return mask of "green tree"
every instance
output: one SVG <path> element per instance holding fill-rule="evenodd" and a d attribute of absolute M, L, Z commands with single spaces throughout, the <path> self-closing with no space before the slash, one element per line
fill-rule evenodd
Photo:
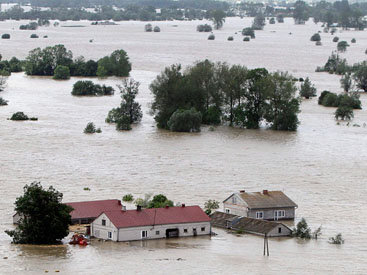
<path fill-rule="evenodd" d="M 317 96 L 316 95 L 316 93 L 317 91 L 315 87 L 311 82 L 309 78 L 307 77 L 304 82 L 305 83 L 301 84 L 300 92 L 300 96 L 305 98 L 308 99 L 311 97 Z"/>
<path fill-rule="evenodd" d="M 367 92 L 367 62 L 363 62 L 359 67 L 355 73 L 353 75 L 353 79 L 355 80 L 357 88 L 358 88 L 364 91 L 365 92 Z"/>
<path fill-rule="evenodd" d="M 313 42 L 317 41 L 321 41 L 321 37 L 319 33 L 315 33 L 310 39 L 310 41 L 315 41 Z"/>
<path fill-rule="evenodd" d="M 200 130 L 201 123 L 202 119 L 202 116 L 200 112 L 196 111 L 196 108 L 192 108 L 189 110 L 180 109 L 174 112 L 167 123 L 169 128 L 171 131 L 180 132 L 199 132 Z"/>
<path fill-rule="evenodd" d="M 97 130 L 94 123 L 93 122 L 89 122 L 85 128 L 84 131 L 85 134 L 91 134 L 96 133 L 96 129 Z"/>
<path fill-rule="evenodd" d="M 210 12 L 210 19 L 213 23 L 214 24 L 214 28 L 218 30 L 219 29 L 223 27 L 225 20 L 226 15 L 224 11 L 222 10 L 215 10 Z"/>
<path fill-rule="evenodd" d="M 339 106 L 335 112 L 335 119 L 348 120 L 350 120 L 354 117 L 353 108 L 346 106 Z"/>
<path fill-rule="evenodd" d="M 297 227 L 293 229 L 292 234 L 293 236 L 304 239 L 310 239 L 311 237 L 311 230 L 308 225 L 305 219 L 303 218 L 298 222 L 296 226 Z"/>
<path fill-rule="evenodd" d="M 344 74 L 342 78 L 341 77 L 340 82 L 341 86 L 346 93 L 347 93 L 352 89 L 353 85 L 353 80 L 351 74 L 352 73 L 347 73 L 345 74 Z"/>
<path fill-rule="evenodd" d="M 1 97 L 0 98 L 0 106 L 4 106 L 8 105 L 8 101 L 6 100 Z"/>
<path fill-rule="evenodd" d="M 127 194 L 123 196 L 122 200 L 125 202 L 131 202 L 135 199 L 134 198 L 132 194 Z"/>
<path fill-rule="evenodd" d="M 305 24 L 306 20 L 307 22 L 309 18 L 309 12 L 307 4 L 303 1 L 298 0 L 294 5 L 293 16 L 294 20 L 296 24 Z"/>
<path fill-rule="evenodd" d="M 344 52 L 348 49 L 346 48 L 350 46 L 349 45 L 346 41 L 341 41 L 339 42 L 338 42 L 337 46 L 337 50 L 340 52 Z"/>
<path fill-rule="evenodd" d="M 63 79 L 63 80 L 71 78 L 70 77 L 70 72 L 69 67 L 61 65 L 58 65 L 55 70 L 54 73 L 53 79 Z"/>
<path fill-rule="evenodd" d="M 210 215 L 211 214 L 213 210 L 215 210 L 219 208 L 219 202 L 215 200 L 211 200 L 211 199 L 207 201 L 206 201 L 204 205 L 204 208 L 207 215 Z"/>
<path fill-rule="evenodd" d="M 244 28 L 242 31 L 242 35 L 246 36 L 250 36 L 253 40 L 255 37 L 255 32 L 253 28 L 247 27 L 249 28 Z"/>
<path fill-rule="evenodd" d="M 329 238 L 329 242 L 333 244 L 343 244 L 344 242 L 344 240 L 341 233 L 339 233 L 334 237 Z"/>
<path fill-rule="evenodd" d="M 299 123 L 298 116 L 297 116 L 300 111 L 299 106 L 299 100 L 296 96 L 297 89 L 293 81 L 291 76 L 286 73 L 278 73 L 278 72 L 271 75 L 270 82 L 271 82 L 269 91 L 268 96 L 266 111 L 264 117 L 268 123 L 270 123 L 270 128 L 274 130 L 280 130 L 293 131 L 297 130 Z"/>
<path fill-rule="evenodd" d="M 118 85 L 121 95 L 122 100 L 120 106 L 109 111 L 106 121 L 108 123 L 116 123 L 116 130 L 131 130 L 131 124 L 140 122 L 142 117 L 141 105 L 137 101 L 136 103 L 135 99 L 139 91 L 140 83 L 131 78 L 129 80 L 125 79 L 122 81 L 122 85 Z"/>
<path fill-rule="evenodd" d="M 63 194 L 56 190 L 51 185 L 48 189 L 44 189 L 39 182 L 34 182 L 24 187 L 24 194 L 16 199 L 15 206 L 15 211 L 22 216 L 16 230 L 9 230 L 5 232 L 13 238 L 13 243 L 32 244 L 53 244 L 59 242 L 63 238 L 68 235 L 71 222 L 71 217 L 70 213 L 73 209 L 65 204 L 62 203 Z"/>
<path fill-rule="evenodd" d="M 167 199 L 167 197 L 161 194 L 157 194 L 159 195 L 155 195 L 151 201 L 149 201 L 147 208 L 160 208 L 168 206 L 172 207 L 174 206 L 173 201 Z"/>
<path fill-rule="evenodd" d="M 264 14 L 260 13 L 256 15 L 253 21 L 251 29 L 252 28 L 254 30 L 263 30 L 264 26 L 266 25 L 265 20 Z"/>

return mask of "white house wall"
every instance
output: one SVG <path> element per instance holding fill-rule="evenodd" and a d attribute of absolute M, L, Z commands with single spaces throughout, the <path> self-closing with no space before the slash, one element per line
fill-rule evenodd
<path fill-rule="evenodd" d="M 279 224 L 278 226 L 271 230 L 268 234 L 269 237 L 275 237 L 286 236 L 290 236 L 291 234 L 291 230 L 287 227 L 282 224 Z M 281 233 L 279 233 L 279 228 L 281 228 Z"/>
<path fill-rule="evenodd" d="M 225 213 L 228 213 L 227 209 L 228 211 L 229 209 L 229 214 L 237 215 L 239 216 L 243 216 L 247 217 L 247 210 L 248 206 L 238 194 L 234 194 L 231 196 L 223 202 L 224 210 Z M 233 203 L 233 197 L 237 198 L 236 199 L 236 203 Z"/>
<path fill-rule="evenodd" d="M 95 219 L 91 225 L 91 236 L 98 238 L 107 240 L 110 239 L 114 241 L 117 241 L 118 231 L 117 229 L 105 214 L 101 214 L 97 219 Z M 104 227 L 102 224 L 102 219 L 106 220 L 106 224 Z M 108 238 L 108 232 L 112 232 L 112 238 Z"/>

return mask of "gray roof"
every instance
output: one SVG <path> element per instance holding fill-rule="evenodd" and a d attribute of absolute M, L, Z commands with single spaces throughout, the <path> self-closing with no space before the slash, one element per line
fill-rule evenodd
<path fill-rule="evenodd" d="M 297 207 L 297 204 L 296 204 L 287 196 L 281 191 L 267 191 L 266 195 L 262 192 L 241 192 L 237 194 L 247 203 L 249 209 L 253 209 L 274 208 L 280 208 Z"/>
<path fill-rule="evenodd" d="M 287 226 L 281 223 L 277 222 L 263 220 L 245 217 L 241 217 L 231 214 L 224 213 L 217 211 L 210 215 L 211 221 L 211 225 L 219 227 L 227 228 L 228 222 L 230 222 L 230 228 L 236 230 L 242 230 L 246 232 L 264 235 L 268 233 L 275 228 L 279 226 L 283 226 L 289 229 Z"/>

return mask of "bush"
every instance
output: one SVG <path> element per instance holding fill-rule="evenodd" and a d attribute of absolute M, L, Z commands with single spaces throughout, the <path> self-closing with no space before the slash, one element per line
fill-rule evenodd
<path fill-rule="evenodd" d="M 319 33 L 315 33 L 310 39 L 312 41 L 316 41 L 314 42 L 321 41 L 321 37 Z"/>
<path fill-rule="evenodd" d="M 22 30 L 36 30 L 38 27 L 38 23 L 36 22 L 31 22 L 28 24 L 24 25 L 20 25 L 19 29 Z"/>
<path fill-rule="evenodd" d="M 14 113 L 11 117 L 10 120 L 21 121 L 29 120 L 29 117 L 22 112 L 18 112 Z"/>
<path fill-rule="evenodd" d="M 280 23 L 284 23 L 284 16 L 282 14 L 278 14 L 280 15 L 277 15 L 277 22 Z"/>
<path fill-rule="evenodd" d="M 113 95 L 114 93 L 114 89 L 110 86 L 106 86 L 104 85 L 102 86 L 98 84 L 95 84 L 91 81 L 78 81 L 73 85 L 73 89 L 71 93 L 71 94 L 77 96 L 94 96 Z"/>
<path fill-rule="evenodd" d="M 131 202 L 135 199 L 134 198 L 132 194 L 127 194 L 123 196 L 122 201 L 127 202 Z"/>
<path fill-rule="evenodd" d="M 270 17 L 269 24 L 275 24 L 275 20 L 273 17 L 271 19 Z"/>
<path fill-rule="evenodd" d="M 294 236 L 300 238 L 306 239 L 310 239 L 311 237 L 311 229 L 309 228 L 307 223 L 305 219 L 303 217 L 299 223 L 298 221 L 296 228 L 293 229 L 292 234 Z"/>
<path fill-rule="evenodd" d="M 8 101 L 4 100 L 1 96 L 0 99 L 0 106 L 3 106 L 8 105 Z"/>
<path fill-rule="evenodd" d="M 334 93 L 330 93 L 329 91 L 329 93 L 325 95 L 321 102 L 322 105 L 326 107 L 338 107 L 339 103 L 338 100 L 338 96 Z"/>
<path fill-rule="evenodd" d="M 242 35 L 246 36 L 250 36 L 253 40 L 255 37 L 255 32 L 253 28 L 244 28 L 242 31 Z"/>
<path fill-rule="evenodd" d="M 180 132 L 199 132 L 200 130 L 200 126 L 202 121 L 202 117 L 201 113 L 195 110 L 195 108 L 191 108 L 190 110 L 186 110 L 180 109 L 175 111 L 170 118 L 168 122 L 168 126 L 171 131 Z"/>
<path fill-rule="evenodd" d="M 243 38 L 243 41 L 247 42 L 250 41 L 250 37 L 247 36 Z"/>
<path fill-rule="evenodd" d="M 161 31 L 160 28 L 161 27 L 155 26 L 154 28 L 154 32 L 160 32 Z"/>
<path fill-rule="evenodd" d="M 326 107 L 338 107 L 342 106 L 347 107 L 354 109 L 361 109 L 361 102 L 358 94 L 350 94 L 352 95 L 346 94 L 342 94 L 338 95 L 334 93 L 332 93 L 328 91 L 323 91 L 320 96 L 317 103 Z"/>
<path fill-rule="evenodd" d="M 1 38 L 4 39 L 10 39 L 10 34 L 2 34 Z"/>
<path fill-rule="evenodd" d="M 202 25 L 198 25 L 197 27 L 197 31 L 200 32 L 210 32 L 212 31 L 212 27 L 210 25 L 206 24 Z"/>
<path fill-rule="evenodd" d="M 61 80 L 69 79 L 70 77 L 70 71 L 69 67 L 61 65 L 58 65 L 54 71 L 54 74 L 53 79 L 63 79 Z"/>
<path fill-rule="evenodd" d="M 354 37 L 351 41 L 351 43 L 356 43 L 356 39 Z"/>
<path fill-rule="evenodd" d="M 317 46 L 321 46 L 322 45 L 321 41 L 316 41 L 315 45 Z"/>
<path fill-rule="evenodd" d="M 94 123 L 93 122 L 89 122 L 85 128 L 84 131 L 84 133 L 89 134 L 96 133 L 96 128 Z"/>
<path fill-rule="evenodd" d="M 311 82 L 308 77 L 307 77 L 304 82 L 302 85 L 301 83 L 300 96 L 307 98 L 305 99 L 310 99 L 308 98 L 312 97 L 316 96 L 316 93 L 317 91 L 315 87 Z"/>
<path fill-rule="evenodd" d="M 347 120 L 351 120 L 354 116 L 353 109 L 351 107 L 345 106 L 339 106 L 336 111 L 335 114 L 335 119 Z"/>
<path fill-rule="evenodd" d="M 208 40 L 215 40 L 215 35 L 214 34 L 210 34 L 208 38 Z"/>
<path fill-rule="evenodd" d="M 233 36 L 230 36 L 226 39 L 229 41 L 233 41 L 234 40 Z"/>
<path fill-rule="evenodd" d="M 145 27 L 145 32 L 152 32 L 153 28 L 152 30 L 152 25 L 150 24 L 146 24 Z"/>
<path fill-rule="evenodd" d="M 344 242 L 344 240 L 341 233 L 338 234 L 334 237 L 329 238 L 329 242 L 333 244 L 343 244 Z"/>
<path fill-rule="evenodd" d="M 337 46 L 337 50 L 340 52 L 344 52 L 348 49 L 346 48 L 350 46 L 349 45 L 346 41 L 341 41 L 339 42 L 338 42 Z"/>
<path fill-rule="evenodd" d="M 336 43 L 337 42 L 339 41 L 339 37 L 335 36 L 332 41 Z"/>
<path fill-rule="evenodd" d="M 36 34 L 31 34 L 30 38 L 38 38 L 40 37 Z"/>

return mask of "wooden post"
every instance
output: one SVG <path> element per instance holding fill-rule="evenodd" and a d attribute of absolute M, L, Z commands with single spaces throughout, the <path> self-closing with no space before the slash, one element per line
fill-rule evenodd
<path fill-rule="evenodd" d="M 264 236 L 264 248 L 263 253 L 264 257 L 266 252 L 267 256 L 269 256 L 269 251 L 268 238 L 266 233 Z"/>

